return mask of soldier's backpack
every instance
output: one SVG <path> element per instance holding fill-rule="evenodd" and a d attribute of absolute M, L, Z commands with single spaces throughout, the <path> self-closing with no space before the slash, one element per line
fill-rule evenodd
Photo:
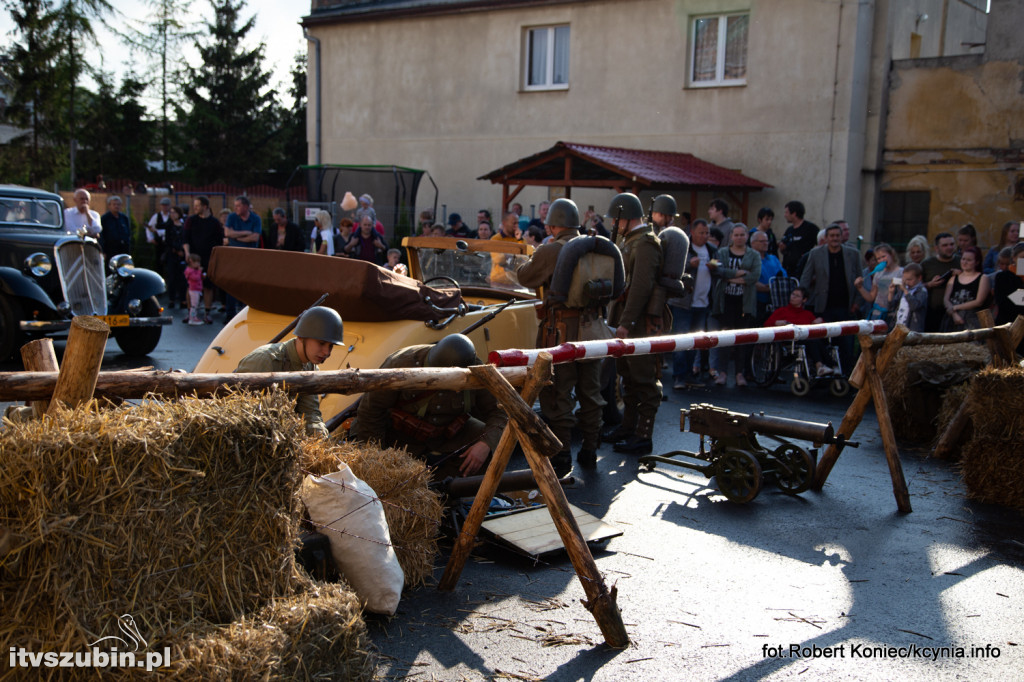
<path fill-rule="evenodd" d="M 548 298 L 550 302 L 577 309 L 594 308 L 604 305 L 621 295 L 625 285 L 624 267 L 620 251 L 609 239 L 598 236 L 579 236 L 570 240 L 562 247 L 554 269 Z"/>

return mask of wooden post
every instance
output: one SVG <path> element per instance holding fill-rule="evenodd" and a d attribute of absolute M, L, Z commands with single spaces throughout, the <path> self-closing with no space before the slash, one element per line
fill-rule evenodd
<path fill-rule="evenodd" d="M 561 443 L 540 420 L 539 429 L 531 417 L 535 417 L 530 405 L 525 403 L 493 365 L 486 365 L 469 368 L 496 397 L 510 415 L 509 425 L 513 435 L 522 446 L 553 521 L 584 589 L 588 599 L 582 603 L 592 613 L 602 632 L 608 645 L 617 648 L 625 648 L 630 642 L 616 602 L 616 589 L 608 590 L 569 506 L 547 454 L 560 451 Z"/>
<path fill-rule="evenodd" d="M 561 451 L 562 443 L 532 409 L 531 405 L 527 405 L 503 375 L 492 364 L 469 367 L 471 373 L 480 380 L 486 389 L 492 393 L 508 415 L 510 423 L 518 427 L 520 432 L 529 434 L 538 450 L 549 457 Z"/>
<path fill-rule="evenodd" d="M 94 317 L 83 316 L 73 318 L 61 368 L 47 414 L 53 414 L 60 403 L 73 408 L 86 401 L 92 399 L 109 332 L 109 325 Z"/>
<path fill-rule="evenodd" d="M 847 411 L 839 427 L 836 431 L 836 435 L 842 435 L 849 440 L 860 423 L 871 399 L 870 385 L 866 383 L 859 390 Z M 879 374 L 884 371 L 895 356 L 901 346 L 909 331 L 904 325 L 898 325 L 887 335 L 885 343 L 875 359 L 876 370 Z M 842 451 L 842 446 L 832 444 L 826 451 L 819 462 L 812 485 L 813 490 L 821 490 L 830 472 Z"/>
<path fill-rule="evenodd" d="M 860 337 L 862 349 L 862 355 L 865 359 L 865 378 L 874 403 L 887 461 L 892 479 L 893 489 L 899 511 L 906 513 L 912 512 L 912 508 L 907 487 L 900 460 L 894 432 L 891 422 L 886 398 L 881 378 L 876 370 L 874 359 L 874 353 L 871 348 L 871 338 L 866 335 Z"/>
<path fill-rule="evenodd" d="M 932 453 L 932 456 L 941 459 L 948 459 L 952 458 L 956 447 L 960 440 L 964 430 L 970 421 L 970 417 L 967 403 L 965 400 L 960 406 L 941 435 Z"/>
<path fill-rule="evenodd" d="M 59 371 L 59 365 L 55 352 L 52 339 L 48 338 L 42 338 L 30 342 L 21 347 L 20 351 L 25 369 L 29 371 L 36 371 L 55 372 Z M 28 403 L 33 409 L 35 417 L 39 418 L 46 414 L 50 404 L 50 400 L 37 400 Z"/>
<path fill-rule="evenodd" d="M 990 366 L 995 367 L 1004 367 L 1012 363 L 1012 354 L 1007 356 L 1005 350 L 1000 343 L 996 334 L 988 338 L 986 342 L 990 355 Z M 982 328 L 990 329 L 995 326 L 993 315 L 989 309 L 984 309 L 977 312 L 977 315 Z"/>
<path fill-rule="evenodd" d="M 1017 317 L 1011 325 L 1009 332 L 1011 347 L 1015 350 L 1024 339 L 1024 315 L 1018 315 Z"/>
<path fill-rule="evenodd" d="M 444 573 L 438 585 L 440 591 L 452 591 L 460 577 L 484 518 L 516 444 L 516 440 L 510 425 L 506 427 L 493 453 L 482 483 L 476 495 L 472 506 L 457 537 Z M 550 382 L 552 373 L 551 354 L 542 352 L 534 364 L 521 393 L 523 402 L 528 406 L 532 406 L 544 385 Z"/>

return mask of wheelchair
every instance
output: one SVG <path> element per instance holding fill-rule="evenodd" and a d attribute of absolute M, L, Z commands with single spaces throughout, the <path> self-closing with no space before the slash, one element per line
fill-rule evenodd
<path fill-rule="evenodd" d="M 826 364 L 836 368 L 836 372 L 820 376 L 812 369 L 803 342 L 792 341 L 755 345 L 751 355 L 751 372 L 754 383 L 761 387 L 770 387 L 781 379 L 788 382 L 789 389 L 795 396 L 802 397 L 807 395 L 813 386 L 827 383 L 832 396 L 843 397 L 849 393 L 850 385 L 842 370 L 837 347 L 829 338 L 826 342 L 825 357 Z M 770 297 L 773 308 L 788 306 L 790 295 L 799 282 L 796 278 L 784 277 L 780 273 L 769 281 Z"/>

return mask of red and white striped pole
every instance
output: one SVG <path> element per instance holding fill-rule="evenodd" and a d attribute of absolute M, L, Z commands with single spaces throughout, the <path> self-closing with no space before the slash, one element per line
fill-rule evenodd
<path fill-rule="evenodd" d="M 739 345 L 826 338 L 841 336 L 869 334 L 883 334 L 888 330 L 883 320 L 867 321 L 862 320 L 803 325 L 790 325 L 764 328 L 742 329 L 652 337 L 564 343 L 556 347 L 529 350 L 511 349 L 489 352 L 488 362 L 499 367 L 531 366 L 541 351 L 550 353 L 555 364 L 579 360 L 691 350 L 698 350 Z"/>

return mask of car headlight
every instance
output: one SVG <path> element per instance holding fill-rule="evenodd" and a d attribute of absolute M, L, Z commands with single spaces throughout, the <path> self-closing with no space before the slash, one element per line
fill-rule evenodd
<path fill-rule="evenodd" d="M 52 263 L 48 256 L 41 252 L 37 252 L 30 255 L 25 259 L 24 264 L 25 269 L 29 271 L 32 275 L 38 278 L 42 278 L 50 272 L 52 268 Z"/>
<path fill-rule="evenodd" d="M 127 254 L 120 254 L 112 257 L 109 262 L 109 270 L 121 277 L 129 277 L 132 273 L 135 267 L 131 256 Z"/>

